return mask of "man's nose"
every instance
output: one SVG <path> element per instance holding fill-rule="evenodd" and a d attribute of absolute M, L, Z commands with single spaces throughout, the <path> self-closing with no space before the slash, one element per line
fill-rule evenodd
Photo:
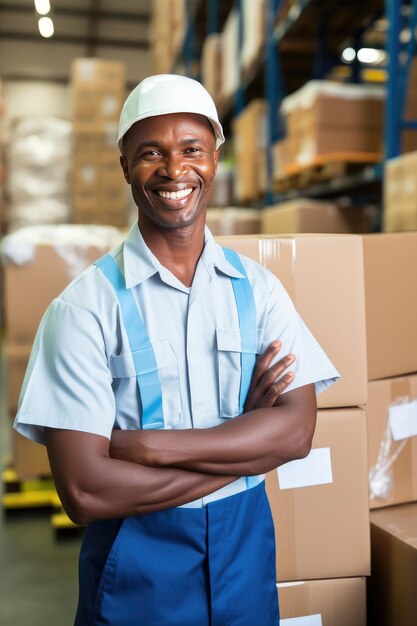
<path fill-rule="evenodd" d="M 163 160 L 158 170 L 159 175 L 173 179 L 177 179 L 182 177 L 187 171 L 187 165 L 182 154 L 177 154 L 175 155 L 167 155 Z"/>

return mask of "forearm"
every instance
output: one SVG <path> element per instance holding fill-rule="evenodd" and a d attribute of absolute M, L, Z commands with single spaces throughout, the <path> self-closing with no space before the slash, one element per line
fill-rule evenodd
<path fill-rule="evenodd" d="M 232 482 L 238 477 L 208 474 L 181 468 L 167 467 L 153 468 L 120 460 L 113 459 L 108 456 L 108 441 L 103 438 L 84 434 L 83 439 L 78 438 L 78 445 L 73 445 L 77 440 L 73 433 L 68 431 L 50 431 L 47 436 L 47 442 L 53 476 L 64 507 L 71 519 L 79 523 L 87 523 L 95 520 L 140 515 L 178 506 L 202 497 Z"/>
<path fill-rule="evenodd" d="M 314 431 L 316 410 L 314 389 L 305 389 L 303 403 L 292 402 L 284 397 L 281 406 L 251 411 L 215 427 L 201 430 L 193 429 L 169 431 L 119 431 L 114 433 L 114 437 L 109 454 L 134 462 L 144 463 L 156 467 L 172 467 L 185 468 L 206 473 L 238 475 L 251 475 L 264 473 L 290 460 L 304 456 L 308 453 Z"/>

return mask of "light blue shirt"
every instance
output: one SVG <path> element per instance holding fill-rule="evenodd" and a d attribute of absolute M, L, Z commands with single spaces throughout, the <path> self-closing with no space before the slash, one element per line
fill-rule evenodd
<path fill-rule="evenodd" d="M 126 241 L 111 252 L 124 275 L 127 288 L 131 288 L 154 349 L 162 391 L 165 428 L 210 428 L 238 415 L 240 376 L 240 331 L 231 278 L 242 276 L 225 258 L 221 247 L 216 244 L 209 230 L 205 230 L 205 247 L 199 260 L 191 287 L 187 287 L 159 262 L 144 242 L 136 223 L 129 232 Z M 17 431 L 37 442 L 44 443 L 43 427 L 77 430 L 110 438 L 113 428 L 140 429 L 141 408 L 134 365 L 127 335 L 122 322 L 120 308 L 111 285 L 96 266 L 90 266 L 51 303 L 41 322 L 33 347 L 22 389 L 15 425 Z M 338 373 L 296 311 L 292 302 L 278 279 L 270 272 L 249 258 L 242 257 L 256 303 L 259 355 L 276 339 L 282 340 L 280 358 L 291 351 L 297 358 L 291 368 L 295 373 L 295 379 L 287 391 L 314 382 L 318 394 L 338 378 Z M 245 479 L 241 479 L 187 506 L 199 506 L 245 489 Z"/>

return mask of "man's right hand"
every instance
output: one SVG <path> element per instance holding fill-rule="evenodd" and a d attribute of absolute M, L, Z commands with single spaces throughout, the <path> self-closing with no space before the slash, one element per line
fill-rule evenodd
<path fill-rule="evenodd" d="M 279 396 L 284 392 L 294 379 L 295 375 L 293 372 L 284 373 L 295 360 L 295 356 L 292 353 L 277 361 L 274 365 L 269 366 L 279 352 L 282 346 L 281 342 L 277 340 L 270 344 L 263 354 L 259 358 L 254 368 L 251 382 L 244 409 L 244 413 L 261 408 L 266 408 L 274 406 Z"/>

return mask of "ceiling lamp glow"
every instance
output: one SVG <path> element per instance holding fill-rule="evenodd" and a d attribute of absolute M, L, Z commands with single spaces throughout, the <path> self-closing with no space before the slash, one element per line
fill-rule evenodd
<path fill-rule="evenodd" d="M 43 17 L 38 20 L 39 33 L 40 31 L 41 36 L 45 38 L 49 38 L 53 36 L 54 32 L 54 27 L 52 19 L 48 17 Z"/>
<path fill-rule="evenodd" d="M 341 56 L 343 61 L 347 63 L 349 63 L 353 62 L 356 57 L 356 52 L 353 47 L 348 47 L 343 50 L 343 51 Z"/>
<path fill-rule="evenodd" d="M 47 15 L 50 11 L 50 4 L 49 0 L 34 0 L 35 6 L 35 8 L 38 14 L 43 15 Z"/>

